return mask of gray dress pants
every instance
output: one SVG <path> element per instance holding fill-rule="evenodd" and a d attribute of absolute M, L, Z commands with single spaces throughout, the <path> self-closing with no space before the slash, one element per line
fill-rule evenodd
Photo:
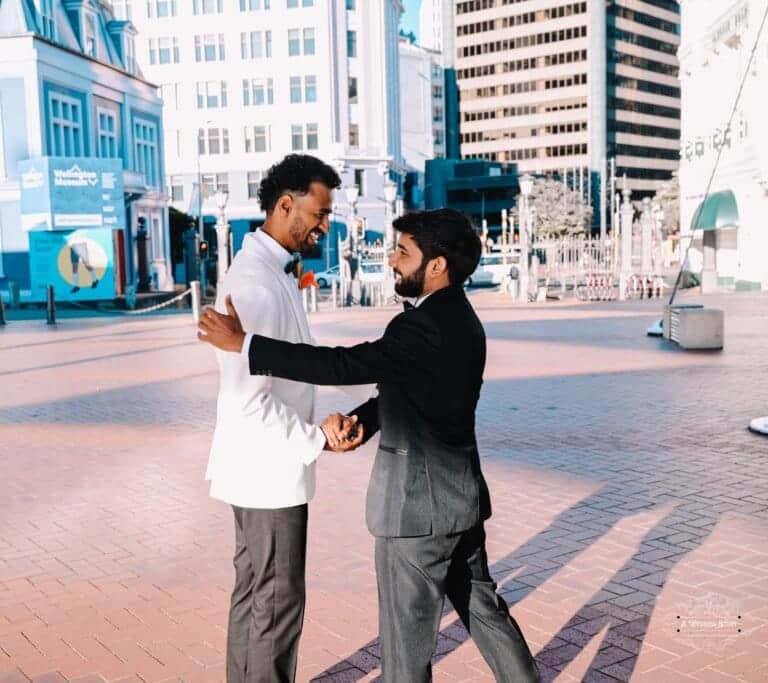
<path fill-rule="evenodd" d="M 305 571 L 308 506 L 304 505 L 275 509 L 255 509 L 234 507 L 236 542 L 234 565 L 236 574 L 229 615 L 226 669 L 227 683 L 291 683 L 295 680 L 298 646 L 303 624 L 305 600 Z"/>
<path fill-rule="evenodd" d="M 379 596 L 379 618 L 382 659 L 382 683 L 420 683 L 432 680 L 431 660 L 436 648 L 444 598 L 448 597 L 499 682 L 510 683 L 527 683 L 540 681 L 534 660 L 518 624 L 510 615 L 507 604 L 495 591 L 496 586 L 488 570 L 484 528 L 482 524 L 466 531 L 446 536 L 376 537 L 376 567 Z"/>

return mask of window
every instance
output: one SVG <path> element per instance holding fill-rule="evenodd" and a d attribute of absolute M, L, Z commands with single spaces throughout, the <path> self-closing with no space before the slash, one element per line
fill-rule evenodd
<path fill-rule="evenodd" d="M 287 8 L 290 9 L 294 8 L 298 8 L 299 4 L 298 5 L 298 0 L 287 0 L 286 3 Z"/>
<path fill-rule="evenodd" d="M 132 74 L 135 74 L 137 70 L 136 65 L 136 57 L 134 37 L 124 33 L 124 64 L 126 71 Z"/>
<path fill-rule="evenodd" d="M 228 129 L 224 128 L 221 129 L 217 128 L 200 128 L 198 132 L 198 153 L 202 155 L 209 154 L 207 155 L 229 154 L 229 138 Z"/>
<path fill-rule="evenodd" d="M 215 174 L 204 174 L 201 176 L 202 190 L 201 195 L 203 200 L 211 198 L 219 191 L 229 193 L 228 177 L 228 173 L 217 173 Z"/>
<path fill-rule="evenodd" d="M 300 40 L 299 29 L 288 29 L 288 52 L 289 56 L 298 56 L 300 53 Z"/>
<path fill-rule="evenodd" d="M 300 103 L 302 99 L 301 78 L 297 76 L 295 77 L 290 77 L 289 84 L 289 90 L 290 96 L 289 101 L 292 103 Z"/>
<path fill-rule="evenodd" d="M 318 124 L 314 123 L 311 123 L 306 125 L 306 148 L 309 150 L 317 150 L 319 145 L 318 130 Z"/>
<path fill-rule="evenodd" d="M 358 103 L 358 79 L 355 77 L 350 77 L 348 81 L 348 95 L 350 103 Z"/>
<path fill-rule="evenodd" d="M 197 107 L 200 109 L 209 108 L 222 108 L 227 106 L 227 96 L 226 81 L 207 81 L 207 82 L 197 82 Z"/>
<path fill-rule="evenodd" d="M 113 6 L 116 19 L 131 21 L 132 19 L 132 0 L 115 0 Z M 44 2 L 48 2 L 53 7 L 53 0 L 43 0 Z"/>
<path fill-rule="evenodd" d="M 177 16 L 177 0 L 148 0 L 147 5 L 147 18 L 162 18 L 172 16 Z"/>
<path fill-rule="evenodd" d="M 353 58 L 357 56 L 357 45 L 356 32 L 348 29 L 347 34 L 347 56 Z"/>
<path fill-rule="evenodd" d="M 180 59 L 178 37 L 161 37 L 156 39 L 152 38 L 149 39 L 149 52 L 150 64 L 160 64 L 179 63 Z"/>
<path fill-rule="evenodd" d="M 159 179 L 158 152 L 158 138 L 156 125 L 149 121 L 138 118 L 134 120 L 135 161 L 134 170 L 144 175 L 146 184 L 152 187 L 157 187 Z"/>
<path fill-rule="evenodd" d="M 193 0 L 193 12 L 195 15 L 204 14 L 218 14 L 222 13 L 222 0 Z"/>
<path fill-rule="evenodd" d="M 291 125 L 291 147 L 292 151 L 303 151 L 303 127 L 300 125 Z"/>
<path fill-rule="evenodd" d="M 316 77 L 313 75 L 309 76 L 306 76 L 304 80 L 305 90 L 305 94 L 304 96 L 305 102 L 317 102 L 317 94 Z"/>
<path fill-rule="evenodd" d="M 349 146 L 355 148 L 359 147 L 359 128 L 358 124 L 350 124 L 349 133 Z"/>
<path fill-rule="evenodd" d="M 79 100 L 57 93 L 51 93 L 49 99 L 50 142 L 49 147 L 51 156 L 84 156 L 82 106 Z"/>
<path fill-rule="evenodd" d="M 346 0 L 346 9 L 349 10 L 355 10 L 356 8 L 356 4 L 355 0 Z"/>
<path fill-rule="evenodd" d="M 266 104 L 270 105 L 274 103 L 273 86 L 273 79 L 262 79 L 243 79 L 242 83 L 243 87 L 243 106 L 258 106 Z"/>
<path fill-rule="evenodd" d="M 358 169 L 354 169 L 354 185 L 358 188 L 360 197 L 365 196 L 366 185 L 365 184 L 365 170 L 357 168 Z"/>
<path fill-rule="evenodd" d="M 85 54 L 95 58 L 97 54 L 96 49 L 96 16 L 90 12 L 86 12 L 84 18 L 84 48 Z"/>
<path fill-rule="evenodd" d="M 171 176 L 170 181 L 170 193 L 172 202 L 176 202 L 183 201 L 184 197 L 183 186 L 183 180 L 182 176 Z"/>
<path fill-rule="evenodd" d="M 271 7 L 271 0 L 240 0 L 240 12 L 253 11 L 262 9 L 269 10 Z"/>
<path fill-rule="evenodd" d="M 266 126 L 248 126 L 244 128 L 245 150 L 246 153 L 255 153 L 268 151 L 269 147 L 268 130 Z"/>
<path fill-rule="evenodd" d="M 303 47 L 305 55 L 315 55 L 315 37 L 314 28 L 303 28 Z"/>
<path fill-rule="evenodd" d="M 116 116 L 115 112 L 99 108 L 97 110 L 98 134 L 98 154 L 100 158 L 117 158 L 117 139 Z"/>
<path fill-rule="evenodd" d="M 199 35 L 195 36 L 195 58 L 196 62 L 225 61 L 225 46 L 223 34 L 206 34 L 201 36 Z"/>
<path fill-rule="evenodd" d="M 178 110 L 179 100 L 180 83 L 166 83 L 161 85 L 161 97 L 164 102 L 164 106 L 170 108 Z"/>
<path fill-rule="evenodd" d="M 42 30 L 43 36 L 51 40 L 56 40 L 55 17 L 54 0 L 41 0 L 40 5 Z"/>
<path fill-rule="evenodd" d="M 442 107 L 437 107 L 437 106 L 433 108 L 433 121 L 436 122 L 441 122 L 443 119 L 443 111 Z"/>
<path fill-rule="evenodd" d="M 247 194 L 249 199 L 257 199 L 259 187 L 262 179 L 262 172 L 258 171 L 247 173 Z"/>
<path fill-rule="evenodd" d="M 244 32 L 240 34 L 241 44 L 241 57 L 243 60 L 250 59 L 258 59 L 264 57 L 272 57 L 272 42 L 271 31 L 253 31 L 251 32 Z"/>

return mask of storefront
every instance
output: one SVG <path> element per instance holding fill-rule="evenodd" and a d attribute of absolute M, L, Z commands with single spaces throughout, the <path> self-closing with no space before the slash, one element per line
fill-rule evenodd
<path fill-rule="evenodd" d="M 768 289 L 768 127 L 764 124 L 768 117 L 768 31 L 764 31 L 753 57 L 752 53 L 766 8 L 764 0 L 738 0 L 734 2 L 703 3 L 682 0 L 682 42 L 680 50 L 682 97 L 681 183 L 681 233 L 692 241 L 687 267 L 701 275 L 702 291 Z M 734 106 L 741 90 L 738 106 Z"/>

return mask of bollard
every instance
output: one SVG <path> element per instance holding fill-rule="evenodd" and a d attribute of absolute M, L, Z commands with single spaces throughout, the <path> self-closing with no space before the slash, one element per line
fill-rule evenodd
<path fill-rule="evenodd" d="M 332 308 L 335 310 L 337 307 L 337 283 L 334 279 L 331 284 L 331 294 Z"/>
<path fill-rule="evenodd" d="M 310 289 L 310 309 L 312 313 L 318 313 L 318 307 L 317 294 L 318 288 L 313 285 Z"/>
<path fill-rule="evenodd" d="M 201 295 L 200 282 L 197 280 L 190 282 L 192 311 L 195 324 L 198 324 L 200 320 L 201 300 Z"/>
<path fill-rule="evenodd" d="M 47 325 L 56 325 L 56 310 L 55 303 L 54 288 L 52 285 L 48 285 L 46 289 L 47 291 L 47 306 L 46 310 L 47 314 Z"/>
<path fill-rule="evenodd" d="M 6 319 L 4 303 L 2 297 L 2 295 L 0 295 L 0 326 L 4 326 L 6 323 Z"/>

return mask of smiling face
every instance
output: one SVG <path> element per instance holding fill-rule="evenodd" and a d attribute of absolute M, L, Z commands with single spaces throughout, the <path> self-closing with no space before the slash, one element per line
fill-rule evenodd
<path fill-rule="evenodd" d="M 327 186 L 320 182 L 311 182 L 307 195 L 290 194 L 284 195 L 278 204 L 278 208 L 282 208 L 287 213 L 285 217 L 288 224 L 288 232 L 291 250 L 304 254 L 311 252 L 318 243 L 329 231 L 329 217 L 332 211 L 332 192 Z"/>
<path fill-rule="evenodd" d="M 405 297 L 420 297 L 424 290 L 426 269 L 429 264 L 423 262 L 423 253 L 419 248 L 412 236 L 402 232 L 394 253 L 390 256 L 389 263 L 393 269 L 396 276 L 395 290 L 398 295 Z"/>

